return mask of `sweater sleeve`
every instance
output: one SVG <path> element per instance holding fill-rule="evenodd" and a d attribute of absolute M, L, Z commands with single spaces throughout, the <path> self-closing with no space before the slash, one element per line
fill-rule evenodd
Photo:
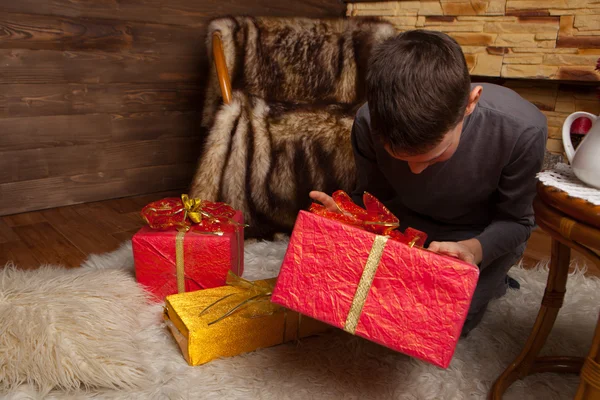
<path fill-rule="evenodd" d="M 480 267 L 483 269 L 499 257 L 515 249 L 528 240 L 535 223 L 532 203 L 536 193 L 536 176 L 542 166 L 545 153 L 547 133 L 547 128 L 538 128 L 533 132 L 524 132 L 517 141 L 508 164 L 503 169 L 495 195 L 495 215 L 493 221 L 477 238 L 482 245 L 483 257 Z"/>
<path fill-rule="evenodd" d="M 352 147 L 355 160 L 357 179 L 356 187 L 351 196 L 354 202 L 364 208 L 362 197 L 364 192 L 368 192 L 376 197 L 384 203 L 393 197 L 394 193 L 393 189 L 381 171 L 377 164 L 377 158 L 369 126 L 366 120 L 359 112 L 354 121 L 351 134 Z"/>

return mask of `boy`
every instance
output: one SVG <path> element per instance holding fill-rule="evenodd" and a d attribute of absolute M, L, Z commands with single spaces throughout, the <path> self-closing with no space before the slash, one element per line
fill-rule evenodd
<path fill-rule="evenodd" d="M 367 102 L 357 113 L 351 135 L 357 170 L 358 183 L 352 199 L 360 205 L 362 193 L 368 191 L 382 201 L 400 220 L 402 229 L 411 226 L 429 234 L 428 246 L 430 250 L 456 257 L 480 266 L 480 277 L 463 332 L 463 337 L 479 323 L 491 299 L 505 294 L 508 285 L 518 288 L 518 283 L 507 277 L 508 270 L 522 255 L 534 223 L 532 204 L 535 193 L 535 178 L 543 163 L 547 134 L 546 118 L 536 107 L 509 89 L 491 84 L 471 85 L 467 64 L 460 46 L 449 36 L 435 31 L 413 30 L 389 39 L 373 50 L 367 78 Z M 310 197 L 332 210 L 336 209 L 331 198 L 323 192 L 311 192 Z"/>

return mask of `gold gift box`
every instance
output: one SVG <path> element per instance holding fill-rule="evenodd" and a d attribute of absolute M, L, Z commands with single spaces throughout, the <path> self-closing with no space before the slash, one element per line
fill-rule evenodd
<path fill-rule="evenodd" d="M 166 297 L 164 317 L 188 364 L 193 366 L 200 365 L 221 357 L 229 357 L 295 340 L 329 330 L 331 327 L 318 321 L 270 303 L 268 295 L 275 282 L 275 278 L 261 281 L 247 282 L 253 287 L 235 286 L 226 286 L 198 291 L 177 294 Z"/>

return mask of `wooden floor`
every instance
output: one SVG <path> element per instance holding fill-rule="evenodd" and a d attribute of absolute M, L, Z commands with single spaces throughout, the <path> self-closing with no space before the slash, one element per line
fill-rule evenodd
<path fill-rule="evenodd" d="M 140 214 L 141 208 L 149 202 L 170 196 L 177 196 L 178 192 L 164 192 L 155 194 L 96 202 L 0 217 L 0 266 L 10 261 L 22 268 L 35 268 L 42 264 L 60 264 L 70 267 L 77 267 L 92 253 L 104 253 L 117 249 L 121 243 L 130 239 L 144 224 Z"/>
<path fill-rule="evenodd" d="M 144 224 L 140 216 L 140 211 L 142 207 L 152 201 L 171 196 L 178 196 L 179 192 L 163 192 L 153 194 L 77 205 L 15 215 L 0 217 L 0 267 L 11 261 L 23 269 L 35 268 L 42 264 L 60 264 L 70 267 L 77 267 L 92 253 L 103 253 L 115 250 L 122 243 L 130 239 Z M 539 229 L 532 233 L 523 261 L 527 267 L 549 259 L 551 243 L 549 236 Z M 573 252 L 572 259 L 575 264 L 584 265 L 586 260 L 580 254 Z M 589 274 L 600 276 L 600 271 L 589 263 Z"/>

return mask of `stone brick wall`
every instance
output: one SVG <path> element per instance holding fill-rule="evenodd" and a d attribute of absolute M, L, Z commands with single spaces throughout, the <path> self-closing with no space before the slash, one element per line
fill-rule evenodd
<path fill-rule="evenodd" d="M 567 116 L 576 111 L 586 111 L 596 115 L 600 115 L 600 100 L 597 96 L 597 89 L 595 85 L 584 85 L 559 83 L 544 81 L 522 80 L 506 80 L 500 83 L 507 87 L 509 87 L 534 104 L 546 115 L 548 123 L 548 136 L 547 149 L 552 153 L 562 154 L 563 150 L 562 141 L 562 126 Z"/>
<path fill-rule="evenodd" d="M 595 88 L 600 82 L 600 74 L 595 71 L 596 62 L 600 56 L 600 0 L 424 0 L 416 1 L 361 2 L 348 3 L 347 16 L 378 16 L 391 22 L 400 31 L 419 28 L 442 31 L 455 38 L 462 47 L 472 76 L 499 78 L 499 83 L 512 88 L 539 107 L 547 115 L 549 128 L 548 151 L 562 154 L 561 134 L 560 129 L 566 116 L 575 111 L 588 111 L 596 115 L 600 114 L 600 101 L 596 96 Z"/>
<path fill-rule="evenodd" d="M 600 77 L 594 70 L 600 51 L 600 0 L 447 0 L 425 1 L 404 1 L 353 3 L 348 4 L 347 16 L 381 16 L 395 25 L 399 31 L 418 28 L 443 31 L 456 39 L 463 47 L 471 72 L 475 75 L 514 78 L 534 78 L 587 81 L 599 81 Z"/>

